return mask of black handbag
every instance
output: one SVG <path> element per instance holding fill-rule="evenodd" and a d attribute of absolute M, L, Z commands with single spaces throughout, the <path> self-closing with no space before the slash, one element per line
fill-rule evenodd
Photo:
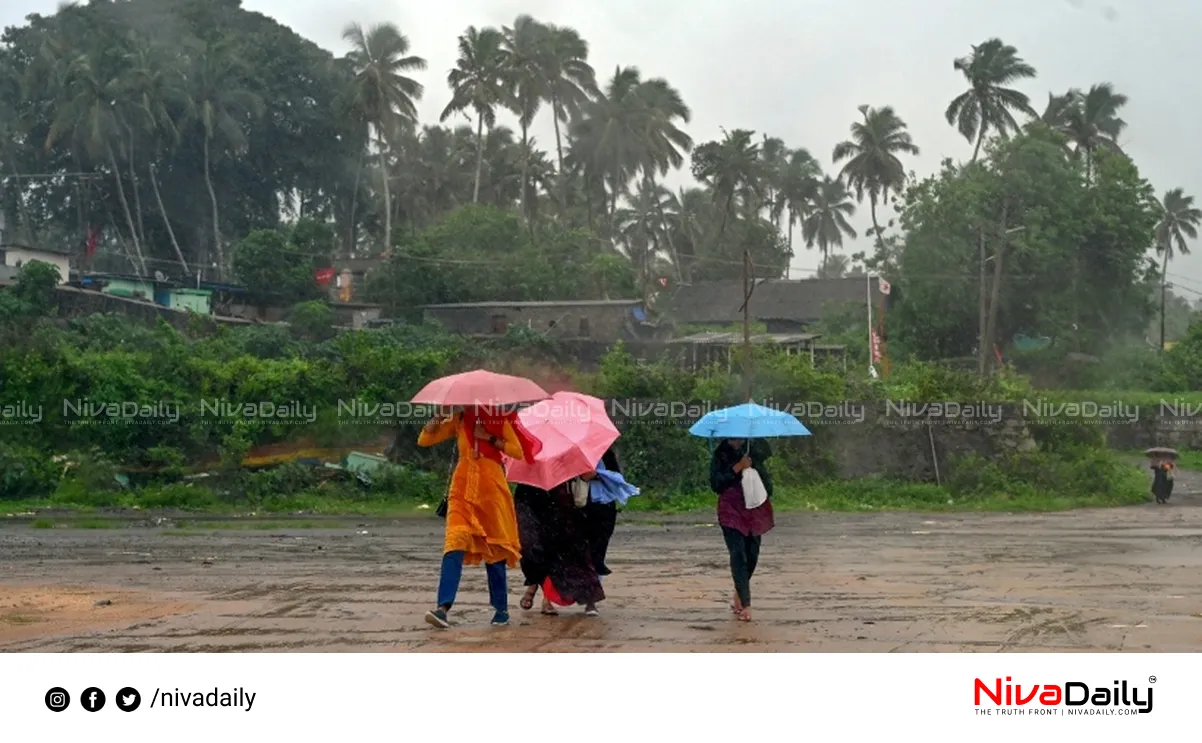
<path fill-rule="evenodd" d="M 444 519 L 447 517 L 449 496 L 454 470 L 457 463 L 458 454 L 457 449 L 453 455 L 448 474 L 448 479 L 446 491 L 440 503 L 435 512 L 436 516 Z"/>

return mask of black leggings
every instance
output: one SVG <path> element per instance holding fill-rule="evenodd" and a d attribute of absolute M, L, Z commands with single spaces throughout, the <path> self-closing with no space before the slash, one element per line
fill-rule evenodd
<path fill-rule="evenodd" d="M 757 566 L 761 542 L 761 536 L 746 536 L 737 530 L 726 526 L 722 527 L 724 539 L 730 556 L 730 566 L 737 594 L 743 607 L 748 609 L 751 605 L 750 582 Z"/>

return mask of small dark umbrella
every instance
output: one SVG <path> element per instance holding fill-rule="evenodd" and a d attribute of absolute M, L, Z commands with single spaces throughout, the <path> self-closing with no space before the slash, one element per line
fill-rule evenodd
<path fill-rule="evenodd" d="M 1167 458 L 1174 459 L 1178 458 L 1178 452 L 1174 449 L 1166 447 L 1154 447 L 1146 450 L 1145 455 L 1152 458 Z"/>

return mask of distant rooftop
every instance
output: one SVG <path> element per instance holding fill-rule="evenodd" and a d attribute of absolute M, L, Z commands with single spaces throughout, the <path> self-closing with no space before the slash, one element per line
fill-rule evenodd
<path fill-rule="evenodd" d="M 44 253 L 63 256 L 71 255 L 69 250 L 59 248 L 35 247 L 22 244 L 14 243 L 0 243 L 0 251 L 7 250 L 17 250 L 38 253 Z"/>
<path fill-rule="evenodd" d="M 862 276 L 835 279 L 769 280 L 757 279 L 749 304 L 749 316 L 755 320 L 783 320 L 812 323 L 821 320 L 827 307 L 844 303 L 865 303 L 869 296 L 877 297 L 879 281 L 875 276 L 869 280 Z M 724 324 L 742 321 L 743 288 L 742 279 L 701 283 L 679 287 L 665 304 L 665 308 L 678 322 L 688 324 Z"/>
<path fill-rule="evenodd" d="M 516 309 L 530 307 L 602 306 L 629 306 L 641 304 L 643 300 L 639 299 L 627 299 L 623 300 L 561 300 L 539 301 L 494 302 L 451 303 L 423 305 L 421 309 L 493 308 L 512 308 Z"/>

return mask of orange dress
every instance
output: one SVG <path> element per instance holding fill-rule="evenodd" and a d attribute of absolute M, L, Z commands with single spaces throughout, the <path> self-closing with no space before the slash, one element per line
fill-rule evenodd
<path fill-rule="evenodd" d="M 515 506 L 503 466 L 492 459 L 479 455 L 474 444 L 473 432 L 464 430 L 462 414 L 457 414 L 431 431 L 422 430 L 417 445 L 424 447 L 434 446 L 455 436 L 459 459 L 452 476 L 448 498 L 444 552 L 463 551 L 465 565 L 490 564 L 504 561 L 509 568 L 516 567 L 522 557 Z M 517 459 L 524 457 L 521 442 L 510 424 L 506 421 L 502 438 L 504 454 Z"/>

